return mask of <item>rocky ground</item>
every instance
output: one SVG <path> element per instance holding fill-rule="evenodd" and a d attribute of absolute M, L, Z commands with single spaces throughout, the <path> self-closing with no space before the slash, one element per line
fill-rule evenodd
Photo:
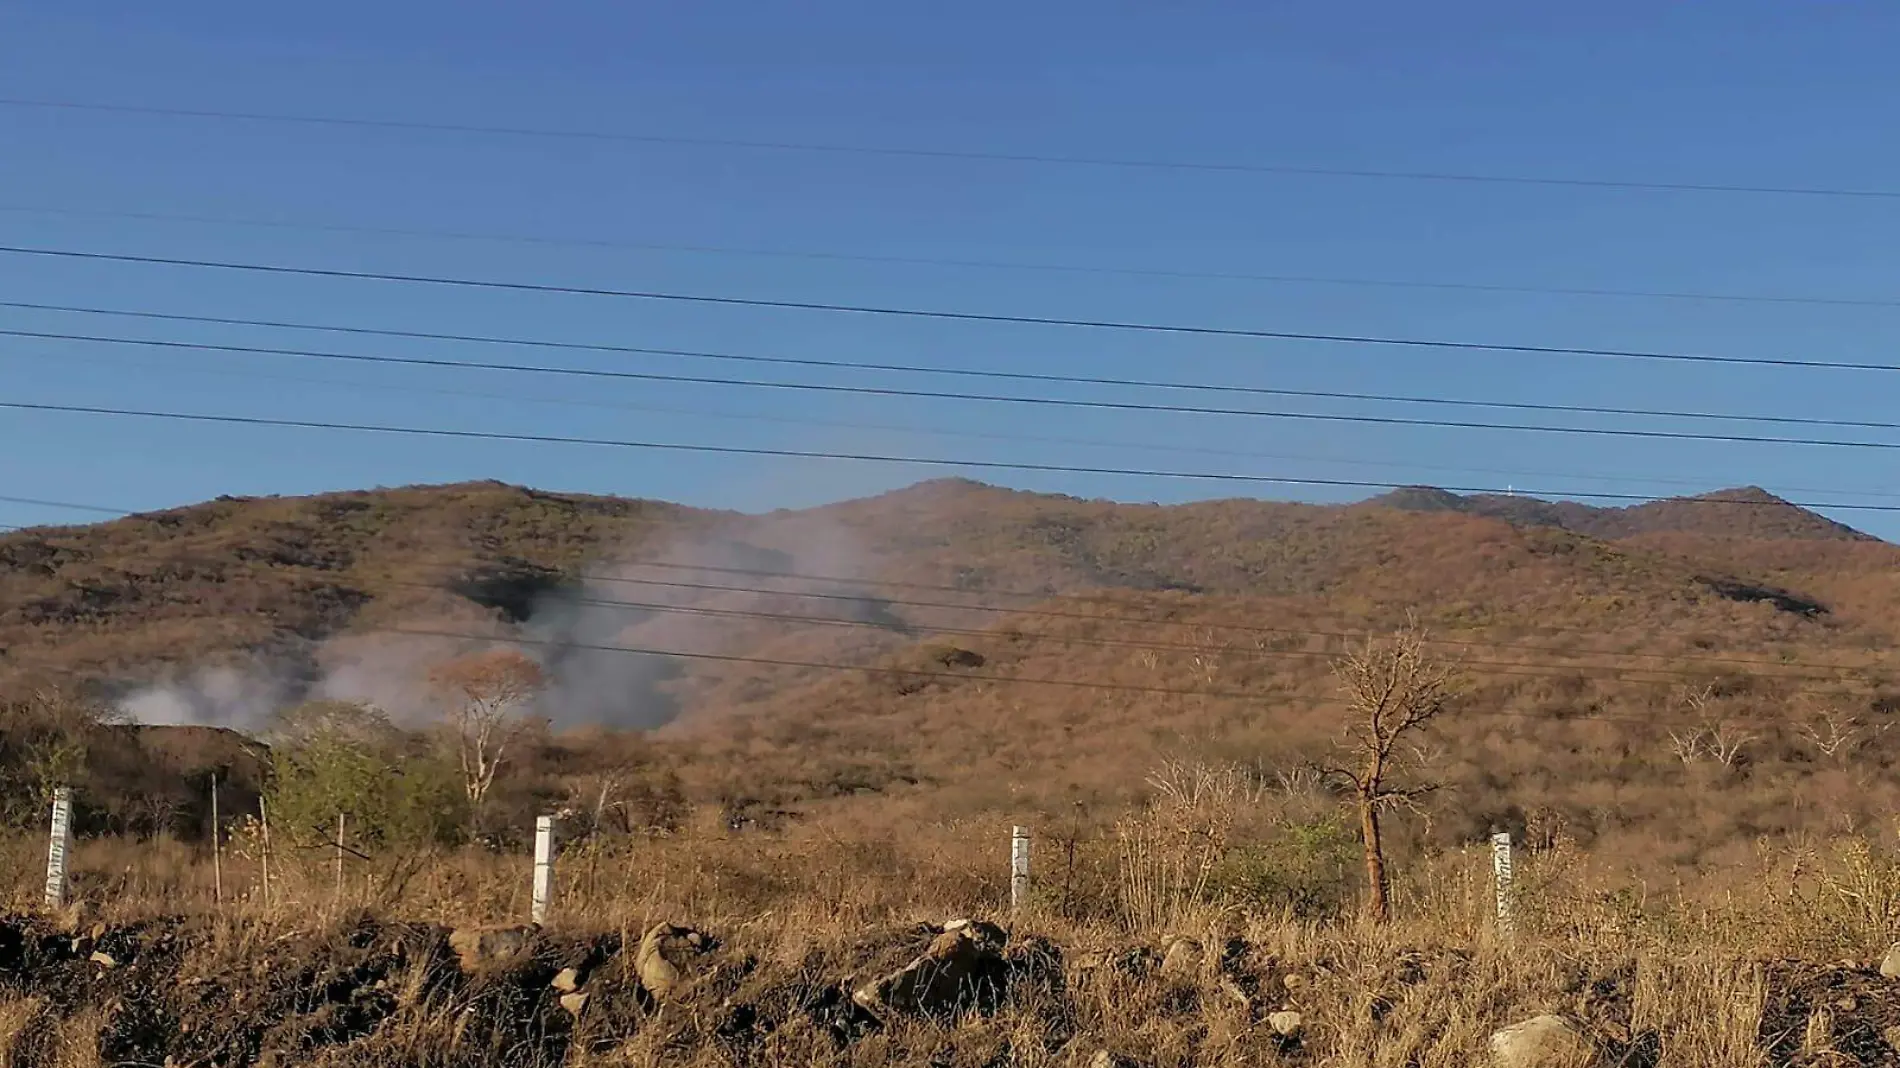
<path fill-rule="evenodd" d="M 1320 952 L 1295 960 L 1266 943 L 1168 938 L 1148 944 L 1066 951 L 1050 940 L 971 920 L 889 927 L 840 944 L 799 950 L 781 935 L 748 949 L 713 933 L 665 923 L 621 935 L 496 926 L 458 929 L 383 921 L 364 914 L 318 933 L 279 933 L 172 917 L 78 930 L 33 916 L 0 919 L 0 1067 L 33 1068 L 78 1065 L 250 1066 L 263 1065 L 861 1064 L 1138 1066 L 1171 1064 L 1492 1063 L 1500 1066 L 1716 1064 L 1723 1028 L 1754 1019 L 1721 1060 L 1766 1065 L 1900 1065 L 1900 977 L 1900 963 L 1754 961 L 1733 1005 L 1691 991 L 1671 1003 L 1634 959 L 1558 968 L 1539 1009 L 1500 987 L 1497 960 L 1457 948 L 1372 954 L 1355 963 Z M 1700 1019 L 1657 1019 L 1659 1003 Z"/>

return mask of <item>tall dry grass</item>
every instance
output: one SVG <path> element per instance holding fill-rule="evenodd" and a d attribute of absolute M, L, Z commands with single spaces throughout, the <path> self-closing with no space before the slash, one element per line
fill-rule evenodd
<path fill-rule="evenodd" d="M 1407 1068 L 1467 1067 L 1497 1028 L 1538 1013 L 1565 1013 L 1627 1062 L 1693 1068 L 1763 1066 L 1770 963 L 1779 958 L 1871 963 L 1900 936 L 1900 849 L 1889 835 L 1860 835 L 1759 851 L 1747 866 L 1699 873 L 1663 887 L 1637 882 L 1567 842 L 1519 853 L 1514 938 L 1496 931 L 1488 848 L 1411 853 L 1395 866 L 1398 919 L 1377 927 L 1356 918 L 1351 897 L 1309 910 L 1262 898 L 1234 865 L 1282 855 L 1258 851 L 1312 813 L 1240 769 L 1182 764 L 1155 773 L 1151 802 L 1095 836 L 1072 835 L 1073 850 L 1037 852 L 1039 887 L 1025 914 L 1008 918 L 1007 823 L 921 825 L 900 836 L 823 820 L 778 832 L 728 832 L 708 816 L 674 836 L 595 838 L 568 843 L 561 857 L 552 925 L 556 931 L 616 931 L 629 938 L 662 919 L 708 927 L 788 977 L 855 974 L 854 946 L 868 929 L 967 914 L 1010 919 L 1017 935 L 1043 935 L 1065 949 L 1067 995 L 1060 1008 L 1033 999 L 952 1028 L 903 1023 L 853 1046 L 851 1063 L 983 1063 L 982 1050 L 1018 1065 L 1065 1064 L 1098 1048 L 1151 1065 L 1264 1063 L 1280 1055 L 1263 1013 L 1288 1007 L 1301 1013 L 1312 1063 Z M 216 905 L 203 848 L 161 841 L 83 841 L 74 854 L 77 903 L 66 924 L 156 913 L 216 913 L 190 967 L 213 976 L 243 965 L 283 932 L 318 930 L 360 910 L 446 925 L 526 920 L 530 858 L 475 850 L 348 857 L 339 889 L 333 857 L 320 850 L 273 855 L 267 893 L 261 858 L 236 850 L 224 858 L 224 904 Z M 50 1017 L 34 1000 L 0 1001 L 0 1065 L 82 1066 L 92 1020 Z M 576 1054 L 570 1065 L 723 1063 L 691 1019 L 663 1016 L 606 1052 Z M 407 1064 L 456 1041 L 454 1014 L 438 1008 L 392 1017 L 367 1047 L 325 1051 L 310 1064 L 367 1065 L 372 1054 Z M 30 910 L 38 894 L 44 844 L 17 837 L 0 843 L 5 906 Z M 1205 948 L 1198 964 L 1168 974 L 1128 972 L 1104 964 L 1141 945 L 1158 951 L 1169 936 L 1188 936 Z M 819 1036 L 792 1031 L 771 1037 L 772 1064 L 837 1063 Z M 1801 1047 L 1825 1051 L 1839 1028 L 1824 1006 L 1805 1022 Z"/>

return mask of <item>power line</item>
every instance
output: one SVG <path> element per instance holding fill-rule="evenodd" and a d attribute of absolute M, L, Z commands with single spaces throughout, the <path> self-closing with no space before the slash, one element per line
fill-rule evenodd
<path fill-rule="evenodd" d="M 88 261 L 188 267 L 287 276 L 432 285 L 502 291 L 608 297 L 718 306 L 811 311 L 995 324 L 1052 326 L 1180 335 L 1299 341 L 1527 355 L 1559 355 L 1721 364 L 1876 371 L 1900 371 L 1900 365 L 1841 361 L 1809 361 L 1779 358 L 1721 356 L 1646 350 L 1536 345 L 1220 327 L 1205 325 L 1051 317 L 725 296 L 340 269 L 17 246 L 0 246 L 0 253 Z"/>
<path fill-rule="evenodd" d="M 545 444 L 562 444 L 739 455 L 1029 471 L 1348 488 L 1399 489 L 1399 483 L 1204 472 L 1187 472 L 1113 467 L 895 456 L 876 454 L 643 441 L 444 428 L 431 428 L 128 409 L 94 406 L 51 404 L 5 401 L 0 407 L 14 410 L 130 417 L 234 425 L 330 430 Z M 1900 505 L 1786 502 L 1803 508 L 1900 513 Z M 1637 494 L 1581 493 L 1568 496 L 1650 502 L 1655 498 Z M 1683 501 L 1745 505 L 1774 505 L 1785 502 L 1704 498 L 1678 498 Z M 1497 487 L 1437 486 L 1453 493 L 1498 494 L 1508 492 Z M 1565 496 L 1557 492 L 1526 488 L 1518 492 L 1533 496 Z M 1900 448 L 1900 443 L 1867 443 L 1867 447 Z"/>
<path fill-rule="evenodd" d="M 122 516 L 128 514 L 125 510 L 101 506 L 15 496 L 0 496 L 0 503 L 47 507 Z"/>
<path fill-rule="evenodd" d="M 1068 680 L 914 668 L 903 668 L 757 656 L 523 637 L 503 638 L 437 629 L 397 627 L 378 627 L 355 633 L 378 633 L 533 646 L 558 646 L 562 649 L 666 657 L 691 660 L 815 670 L 854 672 L 873 676 L 942 679 L 965 682 L 1066 687 L 1102 692 L 1118 692 L 1158 696 L 1196 697 L 1321 707 L 1343 703 L 1335 699 L 1260 691 L 1196 689 L 1107 682 L 1096 680 Z M 1460 715 L 1529 719 L 1545 722 L 1579 721 L 1620 722 L 1652 727 L 1669 725 L 1654 716 L 1630 716 L 1593 712 L 1564 715 L 1489 708 L 1460 710 Z M 1732 724 L 1787 725 L 1786 719 L 1738 716 L 1726 720 Z M 1805 691 L 1817 696 L 1870 696 L 1854 691 Z"/>
<path fill-rule="evenodd" d="M 1889 430 L 1900 430 L 1900 422 L 1507 401 L 1340 391 L 947 367 L 854 360 L 759 355 L 403 330 L 83 308 L 71 306 L 0 301 L 0 307 L 71 313 L 341 333 L 359 335 L 638 355 L 660 355 L 751 364 L 938 375 L 967 378 L 1307 399 L 1338 400 L 1500 410 Z M 375 362 L 405 362 L 410 358 L 370 357 L 359 355 L 0 328 L 0 336 L 167 348 L 179 348 Z M 428 358 L 426 366 L 495 368 L 499 365 Z M 1818 444 L 1810 441 L 1789 441 L 1794 444 Z M 1208 414 L 1237 414 L 1226 410 Z"/>
<path fill-rule="evenodd" d="M 267 373 L 248 368 L 215 368 L 181 367 L 168 363 L 134 360 L 134 366 L 163 367 L 167 372 L 225 375 L 255 380 L 282 381 L 376 391 L 508 401 L 513 404 L 540 404 L 619 411 L 854 430 L 872 430 L 917 435 L 991 441 L 1074 446 L 1272 461 L 1295 461 L 1365 468 L 1472 473 L 1534 478 L 1575 478 L 1614 484 L 1672 486 L 1705 488 L 1717 480 L 1562 472 L 1373 461 L 1348 458 L 1176 445 L 1144 441 L 984 432 L 925 425 L 817 419 L 771 414 L 721 412 L 679 406 L 634 404 L 577 398 L 524 395 L 518 392 L 481 391 Z M 1865 498 L 1890 499 L 1900 495 L 1885 492 L 1831 488 L 1787 487 L 1784 492 L 1819 495 L 1842 494 Z M 475 363 L 469 367 L 490 368 L 495 365 Z M 0 358 L 19 354 L 0 351 Z"/>
<path fill-rule="evenodd" d="M 98 103 L 26 98 L 0 98 L 0 106 L 40 109 L 427 132 L 717 148 L 928 159 L 1214 173 L 1401 180 L 1609 190 L 1768 195 L 1861 199 L 1900 199 L 1900 191 L 1862 188 L 1724 183 L 1704 183 L 1538 176 L 1445 171 L 1334 167 L 969 150 L 915 148 L 509 126 Z"/>
<path fill-rule="evenodd" d="M 957 604 L 873 595 L 851 595 L 584 574 L 582 580 L 609 584 L 620 583 L 674 589 L 814 599 L 860 604 L 868 600 L 878 605 L 1076 620 L 1103 623 L 1176 626 L 1217 631 L 1351 640 L 1364 637 L 1363 633 L 1245 624 L 1229 621 L 1172 620 L 1143 616 L 1113 616 L 1045 609 L 978 604 Z M 1800 661 L 1597 650 L 1565 650 L 1533 644 L 1429 637 L 1429 644 L 1459 647 L 1537 652 L 1573 658 L 1614 657 L 1741 666 L 1806 667 L 1838 672 L 1860 670 L 1852 666 Z M 1251 655 L 1268 652 L 1302 656 L 1325 656 L 1301 651 L 1270 651 L 1241 649 L 1229 646 L 1171 642 L 1117 642 L 1113 644 L 1160 650 Z M 659 606 L 643 602 L 629 602 L 608 598 L 579 598 L 573 602 L 603 607 L 658 610 Z M 930 627 L 931 632 L 999 636 L 998 631 Z M 1045 601 L 1094 600 L 1106 605 L 1117 604 L 1109 599 L 1071 598 L 1051 594 Z M 677 570 L 722 570 L 679 564 Z M 661 568 L 669 565 L 641 562 L 632 566 Z M 851 621 L 852 625 L 881 626 L 875 622 Z M 867 580 L 867 584 L 909 585 Z M 830 617 L 814 617 L 810 621 L 830 621 Z M 773 618 L 805 619 L 809 617 L 782 616 Z M 1026 635 L 1035 638 L 1053 638 L 1048 635 Z M 1761 678 L 1803 676 L 1757 676 Z M 1025 596 L 1001 591 L 1007 596 Z"/>
<path fill-rule="evenodd" d="M 1529 285 L 1344 276 L 1192 270 L 1003 260 L 885 255 L 828 251 L 558 237 L 459 230 L 305 222 L 159 212 L 71 208 L 36 205 L 0 204 L 1 213 L 101 218 L 393 237 L 482 242 L 518 245 L 873 264 L 1035 272 L 1196 281 L 1215 281 L 1531 295 L 1650 299 L 1730 303 L 1882 308 L 1900 307 L 1900 300 L 1775 294 L 1742 294 L 1699 291 Z"/>
<path fill-rule="evenodd" d="M 325 430 L 540 444 L 559 444 L 749 456 L 851 461 L 924 466 L 1099 475 L 1317 487 L 1394 489 L 1403 484 L 1388 482 L 1041 463 L 900 456 L 878 454 L 646 441 L 443 428 L 432 428 L 129 409 L 98 406 L 3 401 L 0 408 L 51 413 L 86 414 L 227 425 Z M 1676 500 L 1749 506 L 1773 506 L 1786 503 L 1809 509 L 1874 512 L 1900 512 L 1900 504 L 1803 503 L 1703 497 Z M 1441 486 L 1446 492 L 1480 494 L 1522 493 L 1526 495 L 1649 502 L 1656 498 L 1641 495 L 1600 492 L 1567 494 L 1529 488 L 1514 491 L 1496 487 Z M 1866 443 L 1865 447 L 1900 448 L 1900 443 Z M 1652 436 L 1690 437 L 1656 432 Z M 1840 442 L 1816 442 L 1820 444 L 1851 444 Z M 1420 421 L 1426 425 L 1448 424 Z M 1524 427 L 1498 429 L 1542 429 Z"/>
<path fill-rule="evenodd" d="M 500 363 L 200 342 L 187 342 L 36 331 L 0 330 L 0 336 L 254 355 L 264 355 L 373 364 L 466 369 L 763 389 L 1124 411 L 1261 418 L 1298 421 L 1664 440 L 1900 450 L 1900 442 L 1623 428 L 1565 426 L 1419 418 L 1365 414 L 1303 412 L 1215 406 L 1014 395 L 677 374 Z M 778 359 L 696 351 L 620 347 L 616 350 L 675 356 L 763 361 Z M 1014 377 L 1016 373 L 944 370 L 935 373 Z M 1900 424 L 1855 424 L 1900 429 Z M 1594 497 L 1617 498 L 1617 494 L 1589 494 Z M 1631 499 L 1650 499 L 1633 495 L 1619 495 Z"/>
<path fill-rule="evenodd" d="M 880 594 L 843 594 L 630 577 L 626 575 L 582 572 L 573 577 L 583 581 L 708 592 L 787 597 L 842 602 L 859 606 L 867 600 L 890 606 L 1077 620 L 1100 623 L 1187 627 L 1215 631 L 1288 636 L 1351 639 L 1362 637 L 1362 633 L 1286 627 L 1228 621 L 1176 620 L 1143 615 L 1117 616 L 1060 610 L 894 598 Z M 861 579 L 703 564 L 684 564 L 645 560 L 625 560 L 620 566 L 666 571 L 705 572 L 774 579 L 1014 597 L 1041 602 L 1073 602 L 1125 609 L 1127 602 L 1108 595 L 1077 595 L 1005 590 L 967 590 L 956 587 L 881 579 Z M 1862 671 L 1857 666 L 1819 662 L 1601 650 L 1567 650 L 1545 646 L 1489 640 L 1431 638 L 1430 643 L 1458 647 L 1537 652 L 1572 658 L 1593 657 L 1627 658 L 1742 666 L 1812 668 L 1833 672 Z M 575 598 L 575 602 L 601 607 L 739 615 L 820 623 L 846 623 L 833 617 L 796 616 L 634 602 L 605 598 Z M 1218 645 L 1075 639 L 1085 644 L 1110 644 L 1164 650 L 1253 655 L 1254 651 Z M 93 505 L 31 499 L 34 504 L 116 514 L 125 518 L 137 518 L 141 513 Z M 999 636 L 995 630 L 962 630 L 930 626 L 931 632 Z M 448 589 L 435 583 L 397 582 L 398 586 L 441 591 Z M 1571 630 L 1597 635 L 1600 629 L 1544 627 L 1549 630 Z M 1633 668 L 1640 671 L 1678 675 L 1685 673 L 1664 669 Z M 465 578 L 465 569 L 441 565 L 440 569 Z M 1785 674 L 1751 676 L 1770 679 L 1804 678 Z M 1072 640 L 1048 635 L 1030 636 L 1052 640 Z M 880 624 L 848 622 L 852 625 L 876 626 Z M 1325 655 L 1300 652 L 1286 655 Z"/>
<path fill-rule="evenodd" d="M 1334 660 L 1334 654 L 1307 650 L 1250 649 L 1206 644 L 1003 632 L 992 629 L 928 625 L 915 628 L 932 634 L 987 638 L 1020 638 L 1064 644 L 1164 652 L 1228 655 L 1255 660 Z M 582 597 L 574 597 L 565 602 L 586 607 L 877 630 L 892 632 L 899 628 L 874 621 L 794 613 Z M 1678 669 L 1632 665 L 1531 663 L 1463 660 L 1456 667 L 1478 674 L 1538 678 L 1606 678 L 1589 672 L 1609 672 L 1608 678 L 1637 683 L 1658 681 L 1654 678 L 1632 679 L 1631 673 L 1673 679 L 1702 679 L 1707 675 Z M 1837 667 L 1832 675 L 1746 673 L 1750 678 L 1766 681 L 1840 682 L 1848 667 Z M 1547 648 L 1499 643 L 1439 641 L 1435 644 L 1558 652 Z M 1703 657 L 1700 662 L 1798 667 L 1803 665 L 1776 661 Z M 1359 635 L 1279 627 L 1275 633 L 1298 636 L 1354 638 Z M 809 596 L 796 592 L 724 587 L 700 587 L 710 590 L 791 597 Z M 1644 655 L 1582 651 L 1558 654 L 1569 657 Z M 399 586 L 436 590 L 443 587 L 425 583 L 399 582 Z M 917 603 L 878 597 L 881 604 L 912 605 Z M 968 606 L 977 611 L 1009 611 L 981 606 Z M 659 586 L 670 587 L 690 584 L 656 582 Z M 1110 622 L 1120 621 L 1099 617 L 1081 617 Z M 1670 659 L 1663 654 L 1651 654 L 1660 659 Z M 865 598 L 832 598 L 861 601 Z"/>

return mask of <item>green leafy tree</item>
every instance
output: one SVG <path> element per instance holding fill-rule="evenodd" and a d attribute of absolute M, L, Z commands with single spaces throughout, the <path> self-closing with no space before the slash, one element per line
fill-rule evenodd
<path fill-rule="evenodd" d="M 395 726 L 379 708 L 347 702 L 320 701 L 299 706 L 282 713 L 270 733 L 272 775 L 267 797 L 273 825 L 303 844 L 315 844 L 331 839 L 339 816 L 346 818 L 351 841 L 365 844 L 419 844 L 451 842 L 465 822 L 465 804 L 457 769 L 429 746 L 422 745 Z"/>
<path fill-rule="evenodd" d="M 10 826 L 38 826 L 45 821 L 54 790 L 60 786 L 78 787 L 83 798 L 89 781 L 89 758 L 92 738 L 111 719 L 104 709 L 56 689 L 38 691 L 26 699 L 0 704 L 0 819 Z"/>

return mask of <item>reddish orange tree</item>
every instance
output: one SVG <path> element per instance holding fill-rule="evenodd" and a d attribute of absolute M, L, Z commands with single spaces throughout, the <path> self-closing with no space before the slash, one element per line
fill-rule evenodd
<path fill-rule="evenodd" d="M 536 661 L 513 649 L 496 649 L 448 660 L 430 671 L 430 682 L 447 704 L 447 727 L 458 756 L 470 808 L 480 809 L 512 744 L 523 730 L 522 713 L 546 682 L 544 671 Z"/>

